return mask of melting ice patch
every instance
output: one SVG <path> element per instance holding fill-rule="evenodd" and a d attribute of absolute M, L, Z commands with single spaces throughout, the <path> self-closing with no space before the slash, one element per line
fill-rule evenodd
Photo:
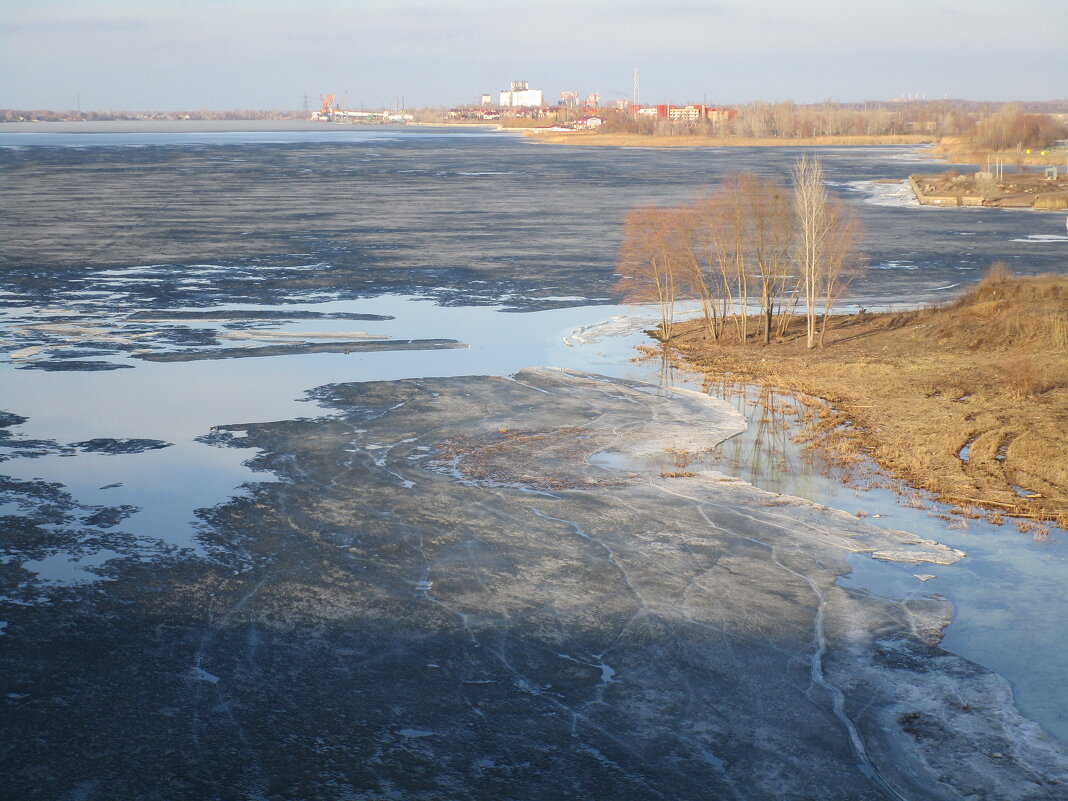
<path fill-rule="evenodd" d="M 398 733 L 402 736 L 410 738 L 420 738 L 435 735 L 434 731 L 410 728 L 399 729 Z"/>
<path fill-rule="evenodd" d="M 563 338 L 564 344 L 570 347 L 590 344 L 614 337 L 622 337 L 653 326 L 657 321 L 656 317 L 651 315 L 615 315 L 607 320 L 582 326 L 573 330 Z"/>
<path fill-rule="evenodd" d="M 1068 242 L 1068 235 L 1046 234 L 1033 234 L 1025 237 L 1015 238 L 1009 241 L 1018 242 L 1037 242 L 1041 243 L 1052 242 Z"/>
<path fill-rule="evenodd" d="M 906 181 L 890 183 L 868 180 L 846 182 L 842 185 L 849 191 L 864 194 L 863 202 L 873 205 L 895 207 L 920 207 L 914 193 Z"/>
<path fill-rule="evenodd" d="M 204 681 L 209 683 L 216 684 L 220 681 L 219 677 L 212 674 L 197 665 L 191 667 L 192 678 L 195 680 Z"/>
<path fill-rule="evenodd" d="M 876 270 L 918 270 L 919 266 L 905 262 L 894 260 L 890 260 L 870 265 L 869 269 Z"/>

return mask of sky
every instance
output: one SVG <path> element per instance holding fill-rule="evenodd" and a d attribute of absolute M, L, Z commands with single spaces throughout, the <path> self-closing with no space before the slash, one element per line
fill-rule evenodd
<path fill-rule="evenodd" d="M 481 92 L 496 94 L 513 80 L 526 80 L 554 103 L 562 91 L 599 92 L 605 101 L 631 97 L 633 70 L 639 69 L 642 102 L 735 104 L 759 100 L 799 102 L 885 100 L 906 96 L 984 100 L 1068 99 L 1068 0 L 642 0 L 219 0 L 0 0 L 0 108 L 69 110 L 300 109 L 305 99 L 315 109 L 321 93 L 333 92 L 346 107 L 443 106 L 478 102 Z"/>

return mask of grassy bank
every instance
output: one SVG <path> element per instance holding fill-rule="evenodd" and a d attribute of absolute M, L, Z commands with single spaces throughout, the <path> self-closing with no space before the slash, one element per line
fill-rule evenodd
<path fill-rule="evenodd" d="M 1007 515 L 1068 525 L 1068 277 L 1016 278 L 996 271 L 966 294 L 946 306 L 916 311 L 842 316 L 830 322 L 824 349 L 806 350 L 801 322 L 771 345 L 710 338 L 702 320 L 679 325 L 666 347 L 685 366 L 702 371 L 710 381 L 745 380 L 828 401 L 830 406 L 809 435 L 846 463 L 866 454 L 894 474 L 964 510 L 982 506 L 996 518 Z"/>
<path fill-rule="evenodd" d="M 576 131 L 570 132 L 552 131 L 542 128 L 514 127 L 539 143 L 610 147 L 817 147 L 829 146 L 934 145 L 929 154 L 934 158 L 948 163 L 985 165 L 998 159 L 1010 169 L 1025 166 L 1059 166 L 1064 169 L 1066 153 L 1062 150 L 1034 149 L 1030 154 L 1023 151 L 997 152 L 976 146 L 971 140 L 963 137 L 942 137 L 924 134 L 857 136 L 851 135 L 807 137 L 759 137 L 683 135 L 654 135 L 630 133 L 604 133 L 597 131 Z"/>
<path fill-rule="evenodd" d="M 878 145 L 911 145 L 933 143 L 936 137 L 920 135 L 875 136 L 826 136 L 797 138 L 775 137 L 714 137 L 698 135 L 658 136 L 628 133 L 602 133 L 595 131 L 556 132 L 544 130 L 528 129 L 526 135 L 539 142 L 550 144 L 620 147 L 789 147 Z"/>
<path fill-rule="evenodd" d="M 1058 166 L 1064 168 L 1067 154 L 1064 150 L 1037 148 L 1032 148 L 1029 154 L 1026 149 L 1006 151 L 996 151 L 978 146 L 972 140 L 965 137 L 947 137 L 942 138 L 932 150 L 932 155 L 945 162 L 959 164 L 974 164 L 984 167 L 989 163 L 999 161 L 1010 171 L 1013 167 L 1030 166 Z"/>

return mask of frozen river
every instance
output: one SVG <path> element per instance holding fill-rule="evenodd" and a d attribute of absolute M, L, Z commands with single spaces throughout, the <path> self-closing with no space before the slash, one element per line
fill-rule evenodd
<path fill-rule="evenodd" d="M 6 266 L 0 277 L 1 339 L 7 356 L 0 365 L 0 410 L 9 412 L 0 510 L 9 528 L 3 602 L 12 609 L 73 603 L 138 563 L 161 566 L 221 558 L 215 513 L 278 477 L 278 464 L 249 463 L 246 450 L 222 446 L 216 428 L 336 416 L 306 394 L 329 384 L 514 375 L 526 367 L 551 366 L 658 385 L 665 379 L 658 365 L 633 359 L 653 318 L 645 310 L 611 305 L 612 263 L 621 214 L 636 203 L 676 203 L 736 169 L 786 175 L 794 153 L 771 149 L 692 151 L 553 149 L 486 132 L 309 130 L 296 126 L 279 130 L 77 134 L 1 132 Z M 767 470 L 769 446 L 744 395 L 726 398 L 755 423 L 710 455 L 707 465 L 771 491 L 866 515 L 870 523 L 916 534 L 968 553 L 956 564 L 903 565 L 854 554 L 838 584 L 909 603 L 936 596 L 950 600 L 953 612 L 942 647 L 1005 676 L 1023 713 L 1068 744 L 1068 651 L 1065 540 L 1060 530 L 1038 540 L 973 519 L 963 528 L 938 516 L 938 505 L 906 506 L 900 493 L 846 486 L 829 467 L 780 436 L 772 447 L 777 469 Z M 1066 269 L 1059 215 L 969 209 L 920 209 L 897 184 L 880 183 L 930 166 L 919 149 L 883 148 L 820 151 L 833 190 L 853 204 L 867 227 L 872 269 L 855 284 L 851 305 L 915 305 L 947 297 L 999 259 L 1025 274 Z M 10 688 L 7 703 L 24 704 L 40 686 Z M 692 377 L 675 373 L 674 386 L 699 389 Z"/>

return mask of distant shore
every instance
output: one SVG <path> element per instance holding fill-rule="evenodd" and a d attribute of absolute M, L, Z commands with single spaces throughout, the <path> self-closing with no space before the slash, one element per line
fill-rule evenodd
<path fill-rule="evenodd" d="M 1009 165 L 1050 166 L 1059 165 L 1064 170 L 1066 151 L 1053 149 L 1016 152 L 993 152 L 974 147 L 961 137 L 941 137 L 925 134 L 859 136 L 853 135 L 803 137 L 758 137 L 708 136 L 692 134 L 658 136 L 628 133 L 602 133 L 598 131 L 554 131 L 542 128 L 512 128 L 497 126 L 500 130 L 521 132 L 531 140 L 543 144 L 600 147 L 701 148 L 750 147 L 836 147 L 893 146 L 929 146 L 928 154 L 932 159 L 949 163 L 982 165 L 994 161 Z"/>
<path fill-rule="evenodd" d="M 698 135 L 658 136 L 624 133 L 607 133 L 579 131 L 572 132 L 550 131 L 542 129 L 504 129 L 509 130 L 522 130 L 526 136 L 540 143 L 612 147 L 794 147 L 912 145 L 936 144 L 937 137 L 925 135 L 861 136 L 826 136 L 793 138 L 777 137 L 713 137 Z"/>

